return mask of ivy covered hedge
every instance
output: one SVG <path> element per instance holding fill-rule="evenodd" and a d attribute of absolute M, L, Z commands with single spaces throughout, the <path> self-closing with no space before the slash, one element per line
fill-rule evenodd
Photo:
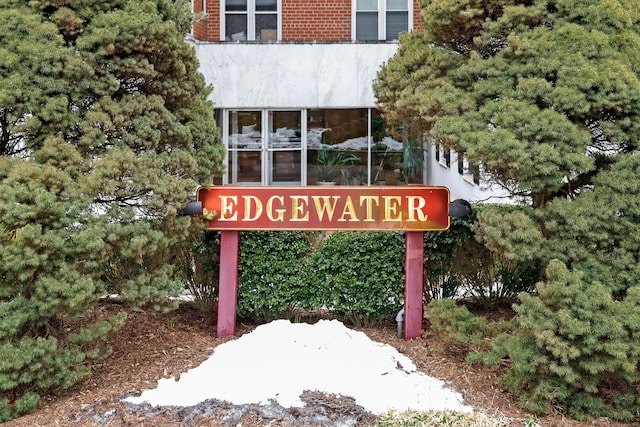
<path fill-rule="evenodd" d="M 306 277 L 310 292 L 306 295 L 305 308 L 316 310 L 326 307 L 331 309 L 336 315 L 344 317 L 356 325 L 366 325 L 386 316 L 397 313 L 403 304 L 404 282 L 404 236 L 394 232 L 336 232 L 329 235 L 320 247 L 310 258 L 306 270 Z"/>
<path fill-rule="evenodd" d="M 311 250 L 312 244 L 316 239 L 317 233 L 294 231 L 285 232 L 254 231 L 241 233 L 240 244 L 240 262 L 239 267 L 237 312 L 239 317 L 254 317 L 267 320 L 282 317 L 287 317 L 290 312 L 306 299 L 304 278 L 305 261 Z"/>
<path fill-rule="evenodd" d="M 335 232 L 330 234 L 305 232 L 246 232 L 241 234 L 241 254 L 238 293 L 238 316 L 265 320 L 283 317 L 291 317 L 303 311 L 309 313 L 321 311 L 330 313 L 356 325 L 369 324 L 400 309 L 403 303 L 404 277 L 404 239 L 401 234 L 390 232 Z"/>

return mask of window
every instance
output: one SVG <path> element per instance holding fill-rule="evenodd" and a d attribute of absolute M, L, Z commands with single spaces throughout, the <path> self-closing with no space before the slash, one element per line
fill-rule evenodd
<path fill-rule="evenodd" d="M 412 6 L 413 2 L 409 0 L 355 0 L 355 17 L 354 21 L 355 32 L 354 36 L 356 40 L 397 40 L 400 33 L 409 31 L 411 29 L 412 17 Z"/>
<path fill-rule="evenodd" d="M 260 40 L 274 41 L 278 39 L 279 0 L 223 0 L 224 34 L 224 39 L 228 41 Z"/>
<path fill-rule="evenodd" d="M 214 110 L 223 143 L 227 149 L 226 174 L 213 180 L 217 184 L 253 185 L 321 185 L 330 182 L 335 185 L 399 185 L 422 182 L 422 163 L 424 156 L 421 147 L 415 164 L 417 173 L 410 178 L 406 175 L 407 153 L 403 156 L 403 143 L 385 132 L 385 124 L 377 109 L 357 109 L 243 110 Z"/>
<path fill-rule="evenodd" d="M 435 157 L 438 162 L 443 166 L 448 167 L 450 166 L 450 161 L 451 155 L 450 150 L 449 148 L 445 148 L 443 144 L 437 144 L 435 148 Z"/>
<path fill-rule="evenodd" d="M 458 172 L 467 182 L 472 183 L 479 184 L 479 170 L 478 165 L 474 163 L 469 161 L 466 157 L 464 152 L 458 154 Z"/>

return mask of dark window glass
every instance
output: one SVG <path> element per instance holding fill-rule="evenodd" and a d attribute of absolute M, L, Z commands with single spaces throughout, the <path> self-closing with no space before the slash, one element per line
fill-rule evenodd
<path fill-rule="evenodd" d="M 387 12 L 386 17 L 387 17 L 386 28 L 386 40 L 397 40 L 400 33 L 408 31 L 408 12 L 403 11 L 401 12 Z"/>
<path fill-rule="evenodd" d="M 225 7 L 226 7 L 226 11 L 247 11 L 247 0 L 226 0 Z"/>
<path fill-rule="evenodd" d="M 256 0 L 256 11 L 260 12 L 261 11 L 277 11 L 277 1 L 275 0 Z"/>
<path fill-rule="evenodd" d="M 378 40 L 378 12 L 356 12 L 356 40 Z"/>
<path fill-rule="evenodd" d="M 237 41 L 240 40 L 247 40 L 247 14 L 227 14 L 225 20 L 225 35 L 227 40 Z"/>

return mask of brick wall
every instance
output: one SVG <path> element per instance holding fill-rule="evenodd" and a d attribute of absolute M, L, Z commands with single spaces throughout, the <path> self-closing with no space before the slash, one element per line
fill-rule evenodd
<path fill-rule="evenodd" d="M 196 21 L 193 29 L 194 39 L 205 41 L 216 41 L 220 40 L 220 2 L 216 0 L 206 0 L 207 11 L 205 18 Z M 205 2 L 205 0 L 194 0 L 193 5 L 194 15 L 195 13 L 197 18 L 202 12 L 202 7 Z"/>
<path fill-rule="evenodd" d="M 418 0 L 413 0 L 414 6 L 413 25 L 413 29 L 414 31 L 419 30 L 423 30 L 424 28 L 420 19 L 420 11 L 421 11 Z"/>
<path fill-rule="evenodd" d="M 282 41 L 351 41 L 352 0 L 282 0 Z M 204 41 L 220 41 L 220 0 L 206 0 L 207 12 L 206 20 L 196 22 L 194 26 L 194 39 Z M 414 8 L 414 30 L 423 29 L 420 19 L 420 8 L 417 0 L 413 0 Z M 194 13 L 201 12 L 204 0 L 194 0 Z"/>
<path fill-rule="evenodd" d="M 282 0 L 282 41 L 307 41 L 314 40 L 339 41 L 351 40 L 351 0 Z"/>

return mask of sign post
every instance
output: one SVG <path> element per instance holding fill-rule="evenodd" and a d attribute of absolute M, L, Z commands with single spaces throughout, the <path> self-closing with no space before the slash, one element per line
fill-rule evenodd
<path fill-rule="evenodd" d="M 199 188 L 197 194 L 197 200 L 202 203 L 202 214 L 208 221 L 208 230 L 221 230 L 220 276 L 217 331 L 218 337 L 234 335 L 235 329 L 238 269 L 239 235 L 241 230 L 342 230 L 405 231 L 406 244 L 405 255 L 405 308 L 404 337 L 410 340 L 421 336 L 423 311 L 423 231 L 443 231 L 449 229 L 449 190 L 444 187 L 413 186 L 395 187 L 334 186 L 330 187 L 265 187 L 223 186 Z"/>
<path fill-rule="evenodd" d="M 221 233 L 219 267 L 218 313 L 217 326 L 217 337 L 234 336 L 236 319 L 237 285 L 238 275 L 239 247 L 239 240 L 240 232 L 236 230 L 226 230 Z"/>

